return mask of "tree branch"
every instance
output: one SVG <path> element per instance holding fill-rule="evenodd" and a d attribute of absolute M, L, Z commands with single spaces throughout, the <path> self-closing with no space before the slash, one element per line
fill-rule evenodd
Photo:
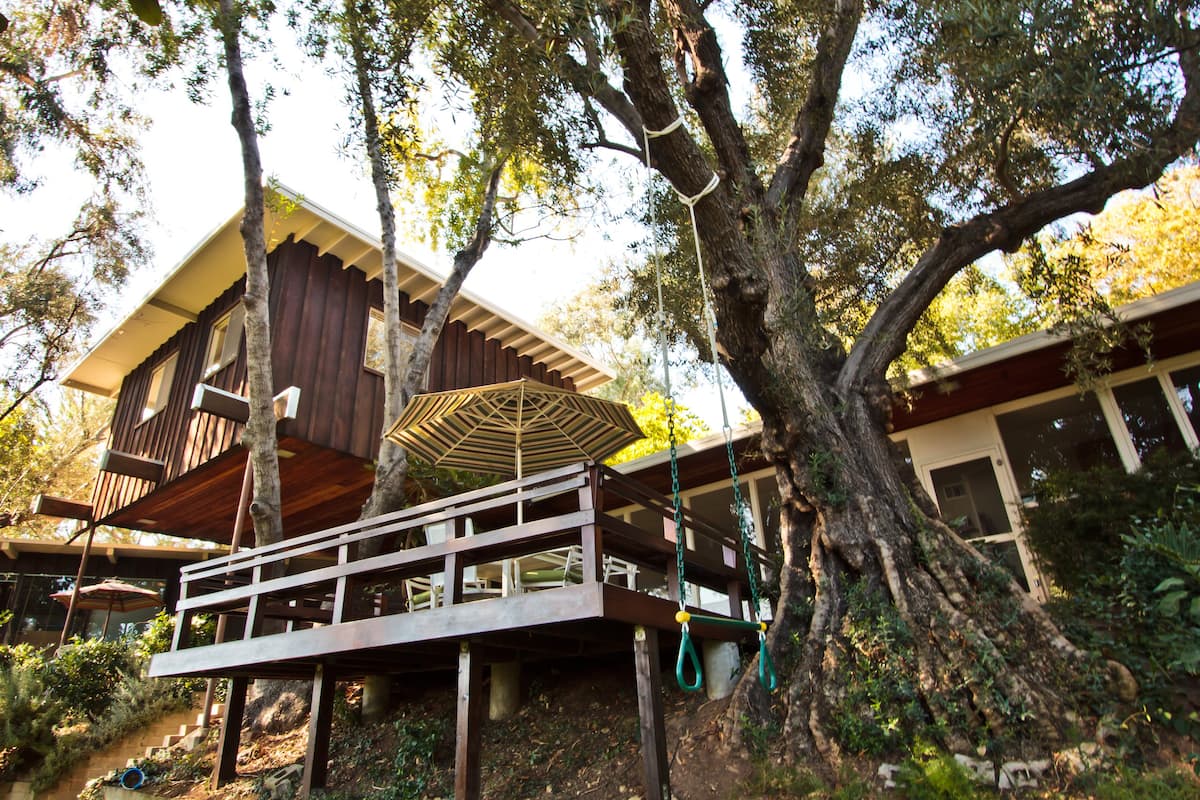
<path fill-rule="evenodd" d="M 488 0 L 488 6 L 502 19 L 509 23 L 517 34 L 540 49 L 581 96 L 593 98 L 609 113 L 617 119 L 635 141 L 641 141 L 643 122 L 640 114 L 625 94 L 611 84 L 599 69 L 591 69 L 580 63 L 569 54 L 559 41 L 546 38 L 518 5 L 510 0 Z"/>
<path fill-rule="evenodd" d="M 736 184 L 735 193 L 749 192 L 756 204 L 761 197 L 762 187 L 740 125 L 733 111 L 728 92 L 728 81 L 723 62 L 722 52 L 715 32 L 704 16 L 704 9 L 693 0 L 673 0 L 663 5 L 675 31 L 676 58 L 686 98 L 699 117 L 727 180 Z M 691 63 L 692 77 L 688 79 L 684 65 L 685 59 Z"/>
<path fill-rule="evenodd" d="M 832 122 L 844 71 L 863 12 L 863 0 L 833 0 L 829 21 L 819 37 L 808 93 L 793 122 L 792 135 L 782 154 L 766 194 L 766 207 L 776 213 L 785 203 L 789 230 L 794 227 L 812 174 L 823 165 L 825 145 Z"/>
<path fill-rule="evenodd" d="M 856 389 L 884 381 L 888 365 L 904 351 L 907 337 L 928 306 L 957 272 L 994 250 L 1015 251 L 1023 241 L 1051 222 L 1076 213 L 1098 213 L 1114 193 L 1151 184 L 1170 164 L 1194 148 L 1200 137 L 1200 59 L 1193 50 L 1179 54 L 1186 90 L 1171 124 L 1157 138 L 1157 145 L 1095 170 L 1077 179 L 1032 194 L 946 230 L 922 256 L 901 283 L 876 310 L 842 366 L 836 383 L 838 394 L 844 397 Z"/>
<path fill-rule="evenodd" d="M 451 270 L 426 313 L 422 334 L 429 346 L 413 350 L 403 390 L 406 398 L 417 392 L 432 355 L 433 344 L 438 339 L 448 317 L 452 303 L 469 273 L 482 257 L 491 241 L 494 214 L 500 180 L 506 160 L 502 157 L 490 172 L 484 196 L 471 239 L 455 253 Z"/>
<path fill-rule="evenodd" d="M 634 147 L 611 141 L 607 136 L 601 121 L 592 103 L 590 98 L 584 97 L 583 102 L 584 112 L 597 132 L 598 141 L 591 143 L 584 142 L 581 146 L 587 149 L 608 149 L 630 155 L 644 163 L 645 159 L 645 151 L 639 147 Z"/>

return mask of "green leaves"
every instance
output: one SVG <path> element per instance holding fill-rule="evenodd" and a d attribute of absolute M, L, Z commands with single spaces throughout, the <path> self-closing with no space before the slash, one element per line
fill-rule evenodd
<path fill-rule="evenodd" d="M 129 0 L 130 7 L 136 16 L 143 22 L 151 26 L 157 26 L 161 24 L 163 20 L 163 14 L 160 6 L 158 0 Z"/>

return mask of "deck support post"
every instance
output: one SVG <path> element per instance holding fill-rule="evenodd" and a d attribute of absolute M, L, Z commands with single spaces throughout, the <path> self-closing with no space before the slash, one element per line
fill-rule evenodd
<path fill-rule="evenodd" d="M 224 716 L 222 724 L 211 783 L 215 789 L 236 777 L 236 765 L 242 724 L 245 710 L 248 685 L 248 677 L 233 677 L 228 682 Z"/>
<path fill-rule="evenodd" d="M 479 657 L 471 653 L 471 645 L 467 642 L 461 642 L 459 655 L 455 771 L 455 800 L 481 800 L 481 736 L 482 718 L 486 700 L 482 687 L 482 663 Z"/>
<path fill-rule="evenodd" d="M 323 788 L 326 784 L 329 756 L 329 741 L 331 733 L 335 679 L 324 664 L 318 664 L 315 671 L 312 694 L 308 739 L 305 762 L 299 794 L 300 800 L 307 800 L 313 788 Z"/>
<path fill-rule="evenodd" d="M 657 629 L 634 626 L 634 652 L 637 682 L 637 691 L 643 760 L 645 800 L 671 800 L 669 762 L 663 713 L 660 660 Z"/>

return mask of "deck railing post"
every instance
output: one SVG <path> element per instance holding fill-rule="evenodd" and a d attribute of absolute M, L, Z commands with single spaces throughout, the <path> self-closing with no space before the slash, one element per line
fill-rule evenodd
<path fill-rule="evenodd" d="M 579 506 L 581 511 L 591 511 L 591 522 L 581 526 L 582 578 L 584 582 L 594 582 L 603 581 L 603 538 L 601 530 L 594 522 L 599 512 L 601 496 L 599 482 L 599 470 L 595 464 L 591 464 L 587 470 L 588 478 L 587 483 L 579 489 Z"/>
<path fill-rule="evenodd" d="M 188 611 L 180 611 L 176 614 L 175 627 L 173 632 L 171 650 L 176 651 L 188 648 L 191 644 L 191 627 L 192 613 Z M 181 580 L 179 603 L 188 598 L 189 594 L 189 583 Z"/>
<path fill-rule="evenodd" d="M 354 603 L 360 584 L 349 576 L 341 576 L 335 581 L 334 604 L 331 623 L 336 624 L 347 621 L 353 617 L 353 611 Z M 338 549 L 338 565 L 344 565 L 349 563 L 357 557 L 358 543 L 341 544 Z"/>
<path fill-rule="evenodd" d="M 265 597 L 260 593 L 256 593 L 249 600 L 243 638 L 247 640 L 254 638 L 261 633 L 265 607 Z M 262 565 L 253 566 L 251 581 L 252 585 L 261 583 L 263 575 Z"/>
<path fill-rule="evenodd" d="M 444 582 L 442 594 L 443 599 L 442 605 L 446 607 L 463 602 L 463 586 L 464 566 L 462 556 L 459 552 L 452 552 L 446 554 L 444 561 Z"/>

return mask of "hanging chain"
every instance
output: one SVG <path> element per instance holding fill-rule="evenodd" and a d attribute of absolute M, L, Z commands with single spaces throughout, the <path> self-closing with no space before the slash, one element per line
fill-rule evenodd
<path fill-rule="evenodd" d="M 679 117 L 663 130 L 653 131 L 643 128 L 647 181 L 647 200 L 651 219 L 652 247 L 657 289 L 658 332 L 663 364 L 665 399 L 670 457 L 670 463 L 678 581 L 679 607 L 682 612 L 686 609 L 685 539 L 682 515 L 682 506 L 678 470 L 677 445 L 675 426 L 675 403 L 671 384 L 661 261 L 661 254 L 659 249 L 657 217 L 652 190 L 653 173 L 650 156 L 650 139 L 669 134 L 682 124 L 683 118 Z M 683 626 L 685 633 L 689 625 L 685 622 Z"/>

